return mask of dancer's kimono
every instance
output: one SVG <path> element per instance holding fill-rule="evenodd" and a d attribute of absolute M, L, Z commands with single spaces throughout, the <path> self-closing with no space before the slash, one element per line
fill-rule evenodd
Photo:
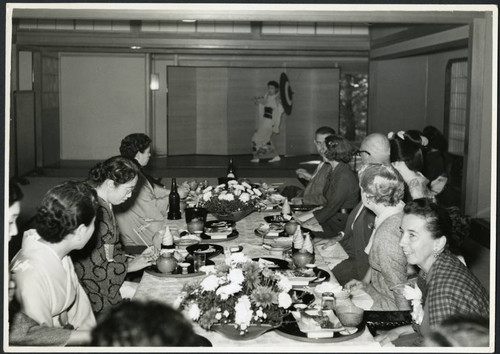
<path fill-rule="evenodd" d="M 71 258 L 67 255 L 61 259 L 49 246 L 41 242 L 41 238 L 35 230 L 27 230 L 24 236 L 22 247 L 11 263 L 11 271 L 16 284 L 16 297 L 21 305 L 21 311 L 38 323 L 51 327 L 60 327 L 89 330 L 95 326 L 96 322 L 88 297 L 78 281 Z"/>
<path fill-rule="evenodd" d="M 253 157 L 257 159 L 268 158 L 272 158 L 279 155 L 276 151 L 275 147 L 271 139 L 273 133 L 279 133 L 279 128 L 284 110 L 280 100 L 279 93 L 273 96 L 266 94 L 263 98 L 259 100 L 259 116 L 256 130 L 252 137 Z"/>

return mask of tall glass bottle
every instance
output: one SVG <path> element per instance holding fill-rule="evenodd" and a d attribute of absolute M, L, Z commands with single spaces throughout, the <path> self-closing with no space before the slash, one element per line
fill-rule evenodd
<path fill-rule="evenodd" d="M 172 220 L 181 219 L 180 202 L 180 197 L 178 193 L 177 188 L 176 179 L 172 177 L 171 190 L 169 196 L 169 210 L 167 216 L 168 219 Z"/>
<path fill-rule="evenodd" d="M 236 176 L 233 163 L 233 159 L 231 158 L 230 158 L 227 171 L 227 178 L 230 179 L 235 179 L 236 177 Z"/>

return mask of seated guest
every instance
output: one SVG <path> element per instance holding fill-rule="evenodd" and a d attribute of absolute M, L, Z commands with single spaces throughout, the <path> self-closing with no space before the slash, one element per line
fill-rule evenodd
<path fill-rule="evenodd" d="M 151 248 L 147 248 L 142 254 L 132 258 L 127 258 L 119 237 L 119 230 L 112 211 L 112 206 L 121 204 L 130 197 L 138 179 L 138 169 L 133 162 L 120 156 L 116 156 L 98 164 L 89 171 L 88 182 L 96 191 L 98 198 L 98 206 L 95 232 L 91 241 L 80 251 L 72 254 L 76 272 L 80 281 L 88 296 L 95 314 L 99 314 L 106 308 L 117 304 L 122 301 L 120 290 L 125 280 L 127 272 L 133 272 L 151 265 L 153 253 Z"/>
<path fill-rule="evenodd" d="M 73 330 L 56 327 L 51 327 L 39 324 L 21 311 L 19 302 L 15 299 L 16 283 L 12 276 L 9 282 L 9 344 L 12 346 L 51 346 L 80 345 L 90 342 L 90 330 Z M 8 212 L 9 240 L 18 233 L 16 220 L 20 212 L 20 203 L 23 197 L 23 194 L 19 186 L 14 182 L 10 180 L 9 187 L 9 207 Z"/>
<path fill-rule="evenodd" d="M 398 285 L 406 283 L 407 279 L 407 261 L 402 249 L 399 245 L 401 220 L 403 215 L 402 211 L 404 206 L 402 199 L 404 195 L 404 183 L 400 175 L 395 168 L 390 165 L 378 164 L 369 164 L 364 166 L 359 173 L 362 200 L 365 207 L 373 211 L 376 216 L 373 233 L 365 250 L 369 255 L 369 268 L 362 281 L 354 279 L 345 284 L 345 288 L 349 289 L 364 288 L 374 301 L 371 310 L 381 310 L 385 311 L 398 310 L 409 310 L 410 307 L 408 301 L 400 291 L 395 290 Z"/>
<path fill-rule="evenodd" d="M 178 311 L 168 305 L 153 301 L 147 302 L 142 302 L 132 301 L 127 303 L 123 303 L 112 309 L 105 314 L 92 332 L 92 346 L 112 346 L 116 347 L 131 346 L 157 347 L 162 346 L 183 346 L 188 347 L 211 346 L 211 343 L 205 338 L 196 334 L 193 329 L 191 323 Z"/>
<path fill-rule="evenodd" d="M 432 181 L 441 176 L 447 176 L 447 171 L 446 169 L 448 157 L 448 144 L 442 133 L 434 126 L 426 126 L 423 130 L 423 135 L 427 138 L 428 142 L 425 152 L 423 173 L 428 180 Z"/>
<path fill-rule="evenodd" d="M 137 184 L 130 198 L 121 204 L 114 207 L 116 219 L 121 232 L 122 242 L 125 246 L 130 245 L 144 245 L 143 241 L 138 236 L 136 231 L 140 232 L 141 236 L 147 243 L 152 244 L 153 237 L 155 233 L 164 227 L 163 221 L 168 212 L 168 191 L 161 183 L 144 172 L 143 168 L 148 164 L 151 153 L 151 140 L 146 134 L 138 133 L 127 135 L 122 141 L 120 147 L 120 155 L 133 161 L 139 168 Z"/>
<path fill-rule="evenodd" d="M 346 226 L 344 230 L 337 239 L 349 257 L 334 267 L 332 272 L 341 285 L 352 279 L 356 279 L 361 280 L 369 269 L 368 256 L 365 249 L 370 239 L 373 230 L 370 226 L 374 224 L 375 215 L 371 210 L 363 206 L 361 201 L 353 210 L 348 217 Z M 362 142 L 358 153 L 361 159 L 361 167 L 369 163 L 389 163 L 390 153 L 390 147 L 388 138 L 384 134 L 374 133 L 367 136 Z"/>
<path fill-rule="evenodd" d="M 315 232 L 314 234 L 319 237 L 333 237 L 345 229 L 347 218 L 352 209 L 356 206 L 359 201 L 359 187 L 356 175 L 351 169 L 348 163 L 352 156 L 352 147 L 346 139 L 337 135 L 328 135 L 325 140 L 326 150 L 323 157 L 326 167 L 328 173 L 323 190 L 323 195 L 325 199 L 324 205 L 309 212 L 301 213 L 295 213 L 298 219 L 304 227 L 308 227 L 308 224 L 320 224 L 324 232 Z"/>
<path fill-rule="evenodd" d="M 489 347 L 489 320 L 483 317 L 472 315 L 456 315 L 448 318 L 441 323 L 425 337 L 423 345 L 427 347 L 434 347 L 438 346 L 443 347 Z"/>
<path fill-rule="evenodd" d="M 421 305 L 414 305 L 412 316 L 415 322 L 413 328 L 411 325 L 398 327 L 376 337 L 379 342 L 383 345 L 391 341 L 398 346 L 422 345 L 422 336 L 427 336 L 431 330 L 436 329 L 447 317 L 455 315 L 476 315 L 489 318 L 489 300 L 487 292 L 480 282 L 454 254 L 459 248 L 461 243 L 460 234 L 454 232 L 456 224 L 461 225 L 462 219 L 456 215 L 452 218 L 447 210 L 427 199 L 419 199 L 408 203 L 405 207 L 401 226 L 402 234 L 400 244 L 409 263 L 416 265 L 420 268 L 415 290 L 411 292 L 413 301 Z"/>
<path fill-rule="evenodd" d="M 324 205 L 326 201 L 325 197 L 323 194 L 325 183 L 330 170 L 330 166 L 325 161 L 321 161 L 315 170 L 313 174 L 311 174 L 303 168 L 296 169 L 297 178 L 305 185 L 305 189 L 300 189 L 295 186 L 287 186 L 280 193 L 291 200 L 298 201 L 304 204 L 315 205 Z M 314 142 L 318 153 L 322 159 L 326 150 L 325 139 L 327 136 L 335 134 L 335 130 L 330 127 L 324 126 L 316 129 Z"/>
<path fill-rule="evenodd" d="M 399 171 L 405 181 L 407 189 L 405 201 L 421 198 L 430 198 L 434 199 L 436 194 L 440 193 L 446 184 L 446 180 L 436 180 L 430 185 L 429 180 L 422 174 L 424 167 L 423 147 L 428 144 L 428 140 L 419 132 L 415 130 L 410 130 L 406 131 L 400 131 L 396 133 L 391 132 L 389 135 L 391 150 L 391 162 L 395 168 Z"/>
<path fill-rule="evenodd" d="M 452 205 L 453 196 L 451 191 L 446 188 L 449 176 L 449 170 L 451 167 L 451 159 L 448 153 L 448 142 L 442 133 L 435 126 L 426 126 L 423 130 L 423 135 L 429 140 L 425 150 L 424 163 L 424 168 L 423 173 L 430 182 L 430 189 L 436 193 L 436 200 L 441 205 Z"/>
<path fill-rule="evenodd" d="M 97 201 L 91 188 L 84 183 L 76 182 L 67 182 L 49 189 L 37 211 L 35 220 L 36 228 L 25 232 L 22 247 L 11 263 L 12 278 L 16 285 L 15 295 L 20 304 L 20 311 L 40 325 L 48 327 L 87 330 L 92 329 L 96 323 L 89 300 L 78 281 L 71 259 L 68 255 L 73 250 L 81 249 L 92 236 L 97 208 Z M 56 342 L 62 345 L 62 338 L 52 338 L 53 342 L 47 337 L 47 344 Z M 12 323 L 13 329 L 19 323 Z"/>

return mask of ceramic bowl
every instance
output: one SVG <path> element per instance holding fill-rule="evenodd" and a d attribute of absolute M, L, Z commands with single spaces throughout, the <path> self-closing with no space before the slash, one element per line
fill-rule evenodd
<path fill-rule="evenodd" d="M 353 304 L 349 304 L 351 305 L 338 306 L 335 310 L 337 316 L 340 321 L 344 327 L 356 327 L 363 321 L 364 311 L 363 309 Z"/>

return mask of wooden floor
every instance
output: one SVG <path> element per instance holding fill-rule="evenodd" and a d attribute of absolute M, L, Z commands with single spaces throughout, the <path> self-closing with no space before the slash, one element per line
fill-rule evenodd
<path fill-rule="evenodd" d="M 263 178 L 270 177 L 296 177 L 296 168 L 303 168 L 313 171 L 319 159 L 318 155 L 291 156 L 281 157 L 281 161 L 272 163 L 267 160 L 262 160 L 258 163 L 251 163 L 252 155 L 235 155 L 231 156 L 213 155 L 181 155 L 183 156 L 152 157 L 146 169 L 154 176 L 165 177 L 187 176 L 198 177 L 220 177 L 226 175 L 229 159 L 232 158 L 234 167 L 238 177 L 259 177 Z M 63 160 L 56 164 L 34 171 L 32 175 L 41 175 L 51 177 L 86 177 L 89 169 L 100 161 L 94 160 Z"/>

